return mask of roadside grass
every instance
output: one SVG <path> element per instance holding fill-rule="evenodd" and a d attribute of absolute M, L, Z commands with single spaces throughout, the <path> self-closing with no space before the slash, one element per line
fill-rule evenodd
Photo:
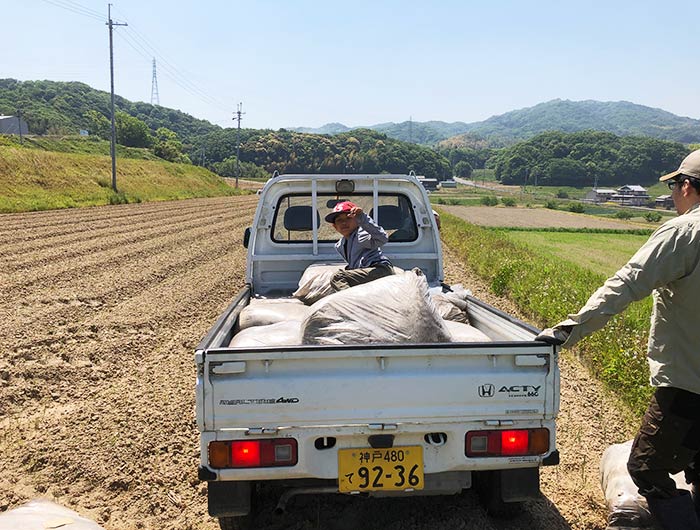
<path fill-rule="evenodd" d="M 0 213 L 5 213 L 114 204 L 245 194 L 252 192 L 233 188 L 216 175 L 201 167 L 159 161 L 128 159 L 119 159 L 117 166 L 117 194 L 111 189 L 111 162 L 108 156 L 51 152 L 40 150 L 0 146 Z"/>
<path fill-rule="evenodd" d="M 551 326 L 564 319 L 568 314 L 577 312 L 595 290 L 602 285 L 607 276 L 571 261 L 553 256 L 549 250 L 529 247 L 512 239 L 506 230 L 486 229 L 466 222 L 444 211 L 440 211 L 442 223 L 441 238 L 450 248 L 481 277 L 488 283 L 495 294 L 508 297 L 515 302 L 526 317 L 541 327 Z M 575 349 L 592 373 L 626 401 L 638 414 L 644 411 L 652 390 L 648 383 L 648 368 L 646 360 L 646 348 L 652 299 L 648 298 L 633 304 L 622 314 L 612 318 L 605 327 L 580 342 Z"/>
<path fill-rule="evenodd" d="M 21 144 L 17 135 L 0 135 L 0 146 L 9 146 L 26 149 L 35 149 L 47 151 L 78 154 L 89 154 L 110 156 L 110 142 L 94 136 L 67 135 L 63 136 L 25 136 Z M 163 160 L 156 156 L 149 149 L 127 147 L 116 144 L 117 156 L 121 158 L 129 158 L 158 161 Z"/>

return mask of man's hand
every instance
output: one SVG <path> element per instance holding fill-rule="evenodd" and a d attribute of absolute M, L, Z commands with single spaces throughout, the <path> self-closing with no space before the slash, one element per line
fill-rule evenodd
<path fill-rule="evenodd" d="M 562 326 L 558 327 L 548 328 L 541 331 L 539 335 L 536 336 L 535 340 L 544 342 L 551 345 L 561 345 L 565 343 L 569 337 L 573 326 Z"/>

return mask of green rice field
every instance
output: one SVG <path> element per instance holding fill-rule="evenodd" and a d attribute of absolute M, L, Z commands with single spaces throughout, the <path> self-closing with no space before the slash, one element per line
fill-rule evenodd
<path fill-rule="evenodd" d="M 648 239 L 648 235 L 641 235 L 614 233 L 601 233 L 537 231 L 513 231 L 507 233 L 509 239 L 513 241 L 524 245 L 537 252 L 546 254 L 588 269 L 593 272 L 609 276 L 618 270 L 643 244 Z"/>

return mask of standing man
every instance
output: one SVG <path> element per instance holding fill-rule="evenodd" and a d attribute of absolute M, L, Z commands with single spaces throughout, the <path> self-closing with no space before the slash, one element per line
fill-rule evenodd
<path fill-rule="evenodd" d="M 331 285 L 336 292 L 353 286 L 369 282 L 394 273 L 391 262 L 383 255 L 380 246 L 388 242 L 388 237 L 384 229 L 376 224 L 362 209 L 354 203 L 349 201 L 344 201 L 335 205 L 332 211 L 324 218 L 343 236 L 335 245 L 336 249 L 348 264 L 345 269 L 334 274 L 331 280 Z"/>
<path fill-rule="evenodd" d="M 621 312 L 632 302 L 653 294 L 653 309 L 648 346 L 648 357 L 651 384 L 656 389 L 633 444 L 627 467 L 633 480 L 647 501 L 651 513 L 664 530 L 700 530 L 700 337 L 700 188 L 700 149 L 686 156 L 677 171 L 659 178 L 672 190 L 672 198 L 679 216 L 662 224 L 628 262 L 596 291 L 580 311 L 552 328 L 544 330 L 536 339 L 569 347 L 587 335 L 603 327 L 612 316 Z M 670 475 L 685 470 L 686 481 L 692 485 L 692 494 L 677 489 Z"/>

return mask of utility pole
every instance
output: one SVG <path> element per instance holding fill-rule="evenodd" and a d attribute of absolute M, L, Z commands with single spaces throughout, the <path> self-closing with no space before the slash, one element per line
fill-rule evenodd
<path fill-rule="evenodd" d="M 155 104 L 160 105 L 158 89 L 157 77 L 156 70 L 156 60 L 157 59 L 153 58 L 152 67 L 152 81 L 151 102 L 150 100 L 151 105 Z"/>
<path fill-rule="evenodd" d="M 238 122 L 237 129 L 237 149 L 236 156 L 237 160 L 236 173 L 235 187 L 238 188 L 239 184 L 240 170 L 240 129 L 241 125 L 242 114 L 246 114 L 242 110 L 242 102 L 238 102 L 237 108 L 236 117 L 232 118 Z"/>
<path fill-rule="evenodd" d="M 109 31 L 110 61 L 111 101 L 111 143 L 110 148 L 112 172 L 112 188 L 115 193 L 117 192 L 116 173 L 116 132 L 115 117 L 114 102 L 115 98 L 114 91 L 114 73 L 113 50 L 113 26 L 127 26 L 127 23 L 116 23 L 111 20 L 111 2 L 108 5 L 108 22 L 105 24 L 108 25 Z"/>
<path fill-rule="evenodd" d="M 18 128 L 20 141 L 20 144 L 23 144 L 22 128 L 21 115 L 21 109 L 17 109 Z"/>

